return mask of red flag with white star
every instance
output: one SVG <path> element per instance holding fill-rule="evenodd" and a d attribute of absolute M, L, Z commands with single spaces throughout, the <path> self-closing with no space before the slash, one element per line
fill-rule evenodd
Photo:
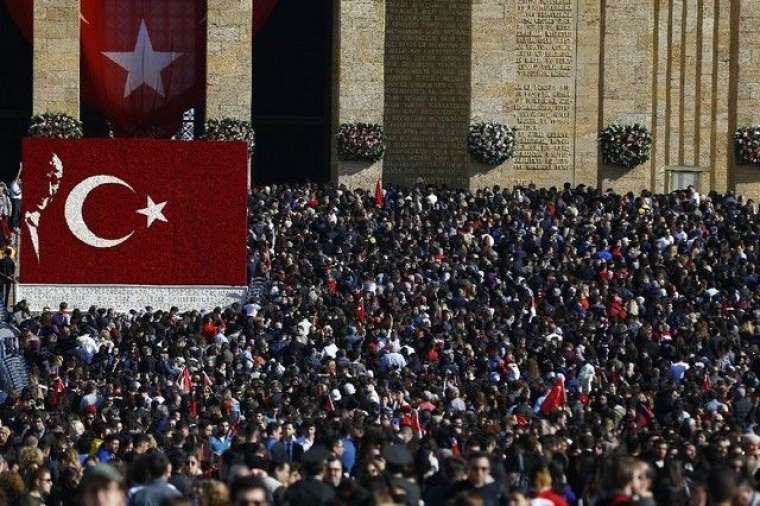
<path fill-rule="evenodd" d="M 83 98 L 111 121 L 117 133 L 127 135 L 171 135 L 177 131 L 184 111 L 203 103 L 205 95 L 206 19 L 206 2 L 181 0 L 132 0 L 128 2 L 116 0 L 87 0 L 82 2 L 81 11 Z"/>
<path fill-rule="evenodd" d="M 247 147 L 245 143 L 195 142 L 135 139 L 89 139 L 83 140 L 25 139 L 23 145 L 24 175 L 24 199 L 22 205 L 20 277 L 22 283 L 60 284 L 242 286 L 246 285 L 246 253 Z"/>
<path fill-rule="evenodd" d="M 117 133 L 136 136 L 149 134 L 170 135 L 175 133 L 181 121 L 183 112 L 204 102 L 206 83 L 206 54 L 207 0 L 82 0 L 80 6 L 82 98 L 84 104 L 97 110 L 111 123 Z M 4 0 L 7 9 L 25 37 L 31 41 L 33 33 L 33 0 Z M 255 0 L 253 4 L 253 22 L 254 33 L 262 29 L 277 5 L 278 0 Z"/>

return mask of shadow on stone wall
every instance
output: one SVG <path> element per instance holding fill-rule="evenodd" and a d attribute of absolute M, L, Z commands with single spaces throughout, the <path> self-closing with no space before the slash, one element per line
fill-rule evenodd
<path fill-rule="evenodd" d="M 751 164 L 737 164 L 734 170 L 736 193 L 744 196 L 756 200 L 760 197 L 760 166 Z"/>

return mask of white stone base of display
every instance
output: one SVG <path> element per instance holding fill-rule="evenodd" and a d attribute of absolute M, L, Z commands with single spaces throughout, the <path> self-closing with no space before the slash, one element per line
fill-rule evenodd
<path fill-rule="evenodd" d="M 18 284 L 16 300 L 26 300 L 32 311 L 40 311 L 45 307 L 50 307 L 54 312 L 62 301 L 67 302 L 69 309 L 79 308 L 85 311 L 91 306 L 110 308 L 120 312 L 125 312 L 132 309 L 139 310 L 149 306 L 155 309 L 169 310 L 173 306 L 177 306 L 181 311 L 192 310 L 211 310 L 217 306 L 222 307 L 228 306 L 235 302 L 243 303 L 248 287 L 226 286 L 196 286 L 78 285 L 24 284 Z"/>

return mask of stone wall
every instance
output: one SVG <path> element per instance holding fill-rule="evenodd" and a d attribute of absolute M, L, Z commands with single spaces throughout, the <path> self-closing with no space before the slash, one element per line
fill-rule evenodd
<path fill-rule="evenodd" d="M 372 188 L 379 177 L 390 183 L 412 184 L 420 177 L 430 182 L 469 187 L 534 183 L 542 186 L 584 183 L 620 191 L 667 190 L 666 169 L 677 166 L 703 169 L 701 191 L 734 189 L 753 198 L 760 197 L 760 169 L 735 162 L 732 131 L 738 126 L 760 123 L 760 0 L 335 0 L 335 70 L 333 123 L 364 121 L 384 124 L 387 148 L 385 161 L 374 164 L 341 163 L 334 155 L 333 179 L 352 187 Z M 207 116 L 250 119 L 252 78 L 251 0 L 208 0 Z M 34 0 L 34 112 L 60 111 L 79 116 L 79 0 Z M 629 171 L 601 165 L 597 141 L 598 131 L 611 122 L 642 123 L 649 127 L 654 137 L 651 161 Z M 518 128 L 518 145 L 514 159 L 498 167 L 484 167 L 472 161 L 465 145 L 471 120 L 496 120 Z"/>
<path fill-rule="evenodd" d="M 252 0 L 207 0 L 208 11 L 207 24 L 207 92 L 206 113 L 207 119 L 219 119 L 227 117 L 250 121 L 251 117 L 252 82 Z"/>
<path fill-rule="evenodd" d="M 471 34 L 472 0 L 386 0 L 385 83 L 385 111 L 384 120 L 387 148 L 383 170 L 385 180 L 391 183 L 411 185 L 420 177 L 427 182 L 462 187 L 469 187 L 469 165 L 466 143 L 470 114 L 471 62 Z"/>
<path fill-rule="evenodd" d="M 79 0 L 34 0 L 33 81 L 33 113 L 56 112 L 66 113 L 76 118 L 80 116 L 80 21 L 79 17 L 80 5 Z"/>
<path fill-rule="evenodd" d="M 603 128 L 612 123 L 641 124 L 652 130 L 653 77 L 653 58 L 652 9 L 640 0 L 606 0 L 606 8 L 603 14 L 604 31 L 600 42 L 602 49 L 600 72 L 602 99 L 599 104 L 600 127 Z M 652 185 L 652 165 L 651 161 L 629 170 L 600 164 L 599 183 L 602 189 L 612 188 L 624 192 L 631 191 L 638 192 Z"/>
<path fill-rule="evenodd" d="M 612 188 L 617 191 L 670 190 L 665 171 L 677 167 L 701 172 L 701 191 L 734 189 L 749 196 L 760 196 L 760 170 L 734 163 L 733 132 L 736 126 L 760 123 L 757 103 L 760 98 L 760 29 L 760 0 L 600 0 L 577 0 L 474 0 L 472 50 L 472 116 L 503 121 L 519 128 L 516 158 L 496 168 L 473 167 L 472 186 L 533 182 L 544 186 L 568 181 Z M 629 170 L 602 165 L 597 142 L 598 132 L 612 122 L 641 123 L 649 128 L 654 138 L 651 161 Z M 567 149 L 573 159 L 567 166 L 568 152 L 552 145 L 552 136 L 568 132 Z M 563 90 L 569 91 L 571 108 L 569 118 L 565 117 Z M 539 79 L 531 90 L 530 73 L 538 70 Z M 567 62 L 570 68 L 569 77 L 556 69 Z M 568 52 L 562 40 L 566 33 L 573 40 Z M 553 155 L 561 164 L 540 162 Z"/>
<path fill-rule="evenodd" d="M 384 85 L 385 20 L 385 0 L 337 0 L 335 32 L 339 38 L 335 61 L 339 62 L 337 74 L 337 124 L 358 122 L 383 124 L 385 94 Z M 382 178 L 382 160 L 374 163 L 343 161 L 334 156 L 338 184 L 344 184 L 349 188 L 373 188 L 377 180 Z"/>
<path fill-rule="evenodd" d="M 760 25 L 760 0 L 743 0 L 740 5 L 738 36 L 739 42 L 737 60 L 738 65 L 737 88 L 736 122 L 738 127 L 760 124 L 760 72 L 760 35 L 757 30 Z M 760 167 L 738 163 L 735 168 L 735 177 L 734 181 L 737 193 L 752 196 L 756 201 L 760 194 Z"/>
<path fill-rule="evenodd" d="M 575 120 L 577 1 L 571 0 L 475 0 L 473 4 L 472 51 L 472 108 L 474 119 L 505 121 L 517 129 L 515 158 L 495 168 L 483 166 L 473 161 L 471 186 L 478 187 L 499 184 L 534 183 L 547 186 L 574 181 Z"/>

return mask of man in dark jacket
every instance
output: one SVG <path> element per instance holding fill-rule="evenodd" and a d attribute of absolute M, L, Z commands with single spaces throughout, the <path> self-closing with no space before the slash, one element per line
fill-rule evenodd
<path fill-rule="evenodd" d="M 130 491 L 128 506 L 160 506 L 170 499 L 177 498 L 181 496 L 180 492 L 172 485 L 167 481 L 171 476 L 171 465 L 167 457 L 162 453 L 156 451 L 145 456 L 145 466 L 152 480 L 149 484 L 134 491 Z"/>
<path fill-rule="evenodd" d="M 9 297 L 14 280 L 15 268 L 15 263 L 11 257 L 12 253 L 11 248 L 5 248 L 3 251 L 3 256 L 0 260 L 0 283 L 2 287 L 5 307 L 6 309 L 8 306 Z"/>
<path fill-rule="evenodd" d="M 305 478 L 289 487 L 285 495 L 285 504 L 289 506 L 298 506 L 302 505 L 317 506 L 326 505 L 335 498 L 335 490 L 323 481 L 325 472 L 325 463 L 328 456 L 328 451 L 323 445 L 316 445 L 303 455 L 302 465 Z"/>

